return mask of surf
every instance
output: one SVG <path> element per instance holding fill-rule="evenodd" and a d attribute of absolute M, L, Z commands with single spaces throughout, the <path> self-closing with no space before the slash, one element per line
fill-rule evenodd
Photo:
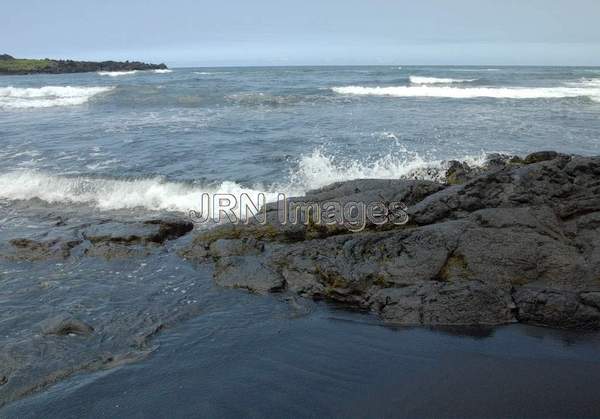
<path fill-rule="evenodd" d="M 333 87 L 331 90 L 335 93 L 343 95 L 368 96 L 407 97 L 419 97 L 465 99 L 484 98 L 507 99 L 555 99 L 564 98 L 587 97 L 595 101 L 600 101 L 600 88 L 566 87 L 539 87 L 535 88 L 521 87 L 475 87 L 427 86 L 422 85 L 418 86 L 390 86 L 386 87 L 350 86 Z"/>
<path fill-rule="evenodd" d="M 115 87 L 85 87 L 63 86 L 47 86 L 36 88 L 23 88 L 10 86 L 0 88 L 0 108 L 9 109 L 32 108 L 41 108 L 57 106 L 71 106 L 84 104 L 90 100 L 94 96 L 111 91 Z"/>
<path fill-rule="evenodd" d="M 467 83 L 476 81 L 478 79 L 463 79 L 445 78 L 429 77 L 413 76 L 409 76 L 409 79 L 412 84 L 444 84 L 463 83 Z"/>

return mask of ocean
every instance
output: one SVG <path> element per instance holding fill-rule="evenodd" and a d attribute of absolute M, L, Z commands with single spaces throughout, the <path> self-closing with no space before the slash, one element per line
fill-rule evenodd
<path fill-rule="evenodd" d="M 359 178 L 399 178 L 419 168 L 436 167 L 451 159 L 481 162 L 487 153 L 523 154 L 546 149 L 587 155 L 600 153 L 600 68 L 510 67 L 440 67 L 384 66 L 380 67 L 309 67 L 176 69 L 169 71 L 99 73 L 0 77 L 0 200 L 9 207 L 11 201 L 37 198 L 49 203 L 88 206 L 103 210 L 136 209 L 153 211 L 170 210 L 184 212 L 198 207 L 200 193 L 266 193 L 271 199 L 279 192 L 294 196 L 333 182 Z"/>
<path fill-rule="evenodd" d="M 196 266 L 183 260 L 177 252 L 193 239 L 191 234 L 158 246 L 123 250 L 112 257 L 98 257 L 76 246 L 92 228 L 108 236 L 128 223 L 171 215 L 182 217 L 201 206 L 202 193 L 262 194 L 270 201 L 282 193 L 293 197 L 337 181 L 364 178 L 436 177 L 451 159 L 479 166 L 491 152 L 523 156 L 534 151 L 549 150 L 586 155 L 600 155 L 600 68 L 367 66 L 361 67 L 180 68 L 163 71 L 17 76 L 0 76 L 0 417 L 240 417 L 399 417 L 399 412 L 410 417 L 590 417 L 598 414 L 600 333 L 561 331 L 518 325 L 489 328 L 417 328 L 388 326 L 371 314 L 328 303 L 279 294 L 261 296 L 216 286 L 211 266 Z M 40 323 L 64 312 L 83 319 L 94 327 L 92 335 L 45 336 L 40 330 Z M 19 259 L 19 246 L 31 250 L 38 260 Z"/>

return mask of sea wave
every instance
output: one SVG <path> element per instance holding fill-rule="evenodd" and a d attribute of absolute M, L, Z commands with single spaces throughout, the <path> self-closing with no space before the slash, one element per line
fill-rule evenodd
<path fill-rule="evenodd" d="M 129 71 L 98 71 L 97 74 L 101 76 L 106 76 L 115 77 L 119 76 L 132 75 L 138 73 L 138 70 L 133 70 Z"/>
<path fill-rule="evenodd" d="M 113 210 L 141 208 L 152 211 L 176 211 L 186 213 L 191 210 L 202 211 L 202 194 L 233 194 L 238 200 L 244 193 L 255 203 L 276 201 L 280 193 L 290 197 L 303 195 L 308 191 L 336 182 L 367 178 L 387 179 L 414 178 L 433 180 L 442 180 L 446 161 L 424 158 L 415 153 L 403 152 L 397 155 L 391 154 L 371 159 L 357 160 L 338 158 L 319 149 L 301 157 L 290 171 L 288 178 L 285 182 L 268 186 L 256 185 L 250 187 L 231 181 L 225 181 L 215 184 L 204 184 L 170 181 L 162 177 L 131 179 L 112 179 L 83 176 L 62 176 L 35 170 L 19 170 L 0 174 L 0 200 L 24 200 L 39 199 L 52 204 L 79 204 L 90 205 L 102 210 Z M 484 154 L 478 156 L 468 156 L 462 159 L 475 166 L 482 164 L 486 158 Z"/>
<path fill-rule="evenodd" d="M 193 74 L 205 76 L 218 75 L 224 75 L 231 74 L 231 72 L 223 71 L 194 71 Z"/>
<path fill-rule="evenodd" d="M 155 69 L 150 71 L 142 70 L 119 71 L 98 71 L 97 74 L 101 76 L 119 77 L 120 76 L 133 75 L 139 73 L 149 73 L 164 74 L 174 72 L 170 69 Z"/>
<path fill-rule="evenodd" d="M 225 98 L 226 100 L 240 105 L 249 106 L 273 106 L 273 107 L 297 104 L 304 101 L 309 101 L 314 99 L 314 97 L 297 95 L 273 95 L 261 92 L 250 92 L 248 93 L 240 93 L 228 95 Z"/>
<path fill-rule="evenodd" d="M 539 87 L 535 88 L 517 87 L 474 87 L 468 88 L 444 86 L 399 86 L 379 87 L 357 86 L 345 86 L 341 87 L 333 87 L 332 91 L 339 94 L 346 95 L 373 96 L 406 97 L 426 97 L 463 99 L 476 98 L 521 99 L 542 99 L 588 97 L 595 101 L 600 101 L 600 88 L 570 87 Z"/>
<path fill-rule="evenodd" d="M 62 86 L 46 86 L 38 88 L 23 88 L 10 86 L 8 87 L 0 87 L 0 109 L 39 108 L 58 106 L 67 106 L 80 105 L 85 103 L 93 96 L 110 91 L 115 87 L 84 87 Z"/>
<path fill-rule="evenodd" d="M 566 83 L 570 86 L 581 87 L 589 87 L 596 88 L 600 89 L 600 78 L 583 78 L 576 82 Z"/>
<path fill-rule="evenodd" d="M 260 202 L 258 194 L 262 193 L 268 202 L 277 199 L 276 194 L 257 189 L 244 187 L 235 182 L 226 181 L 216 185 L 197 185 L 189 183 L 168 181 L 160 177 L 141 179 L 106 179 L 81 176 L 71 177 L 56 175 L 30 170 L 8 172 L 0 176 L 0 198 L 10 200 L 28 200 L 36 198 L 54 204 L 74 203 L 91 205 L 103 210 L 110 210 L 142 208 L 153 211 L 172 211 L 187 212 L 191 210 L 202 211 L 202 194 L 231 194 L 238 197 L 245 193 L 255 202 Z"/>
<path fill-rule="evenodd" d="M 462 79 L 446 78 L 428 77 L 414 76 L 410 76 L 409 79 L 412 84 L 443 84 L 464 83 L 473 82 L 478 79 Z"/>
<path fill-rule="evenodd" d="M 332 183 L 357 179 L 399 179 L 404 178 L 443 181 L 447 164 L 446 160 L 424 157 L 415 152 L 410 152 L 404 149 L 399 153 L 389 153 L 378 157 L 359 160 L 342 158 L 329 154 L 319 148 L 308 154 L 302 156 L 295 168 L 290 171 L 289 183 L 278 189 L 293 194 L 302 194 L 309 190 L 323 187 Z M 481 166 L 486 160 L 486 153 L 463 156 L 457 159 L 465 162 L 474 167 Z"/>

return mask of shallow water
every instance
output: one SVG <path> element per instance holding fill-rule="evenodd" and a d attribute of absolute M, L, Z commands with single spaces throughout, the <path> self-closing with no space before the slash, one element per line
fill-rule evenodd
<path fill-rule="evenodd" d="M 263 297 L 254 297 L 254 302 L 244 301 L 244 307 L 229 307 L 206 313 L 162 335 L 156 342 L 160 347 L 149 359 L 110 371 L 76 377 L 38 395 L 15 403 L 0 411 L 7 418 L 149 417 L 382 417 L 595 417 L 600 409 L 597 391 L 600 380 L 600 362 L 597 357 L 600 341 L 599 334 L 584 335 L 523 326 L 511 326 L 494 329 L 457 329 L 437 330 L 383 327 L 372 317 L 321 306 L 312 309 L 312 314 L 300 317 L 288 317 L 282 305 Z"/>

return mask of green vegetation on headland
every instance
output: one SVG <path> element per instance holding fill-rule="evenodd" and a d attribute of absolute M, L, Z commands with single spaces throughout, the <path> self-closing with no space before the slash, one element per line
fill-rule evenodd
<path fill-rule="evenodd" d="M 128 61 L 124 62 L 109 61 L 97 62 L 65 60 L 41 59 L 18 59 L 6 54 L 0 54 L 0 75 L 48 74 L 74 73 L 85 72 L 108 71 L 123 71 L 144 70 L 167 69 L 166 64 L 150 64 L 139 62 L 132 62 Z"/>

